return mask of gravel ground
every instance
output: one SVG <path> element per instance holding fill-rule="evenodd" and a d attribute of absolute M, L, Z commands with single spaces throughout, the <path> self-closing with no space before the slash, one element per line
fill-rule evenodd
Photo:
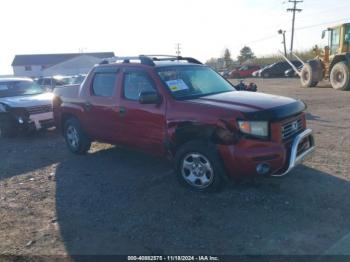
<path fill-rule="evenodd" d="M 0 254 L 28 255 L 67 254 L 268 254 L 350 254 L 350 183 L 350 92 L 338 92 L 324 85 L 320 88 L 301 89 L 297 79 L 276 79 L 270 80 L 254 79 L 260 91 L 300 98 L 308 104 L 307 117 L 316 137 L 317 149 L 314 156 L 287 176 L 279 179 L 274 178 L 262 179 L 252 183 L 227 186 L 223 192 L 214 194 L 195 193 L 180 186 L 177 182 L 170 163 L 141 153 L 95 142 L 88 156 L 75 156 L 69 153 L 60 134 L 54 131 L 43 132 L 30 136 L 23 136 L 12 139 L 0 139 Z"/>

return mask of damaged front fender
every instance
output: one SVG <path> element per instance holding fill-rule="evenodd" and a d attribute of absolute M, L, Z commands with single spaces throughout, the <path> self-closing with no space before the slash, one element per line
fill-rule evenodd
<path fill-rule="evenodd" d="M 225 120 L 220 119 L 217 123 L 213 124 L 203 123 L 196 121 L 175 121 L 168 123 L 168 128 L 166 145 L 170 151 L 174 152 L 182 145 L 190 141 L 197 140 L 204 140 L 210 143 L 217 144 L 234 144 L 238 141 L 239 137 L 239 133 L 234 125 L 229 122 Z"/>

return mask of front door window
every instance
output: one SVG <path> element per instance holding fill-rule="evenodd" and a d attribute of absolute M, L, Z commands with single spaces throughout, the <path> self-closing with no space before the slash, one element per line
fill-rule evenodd
<path fill-rule="evenodd" d="M 338 48 L 339 48 L 340 38 L 340 32 L 339 28 L 338 28 L 331 30 L 331 54 L 335 54 L 336 53 Z"/>

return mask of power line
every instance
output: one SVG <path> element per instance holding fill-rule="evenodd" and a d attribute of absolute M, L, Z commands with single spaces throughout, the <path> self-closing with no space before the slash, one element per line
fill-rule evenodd
<path fill-rule="evenodd" d="M 303 10 L 298 8 L 297 9 L 297 4 L 301 3 L 304 1 L 293 0 L 289 0 L 289 3 L 293 3 L 293 8 L 289 8 L 288 7 L 287 12 L 293 12 L 292 27 L 291 44 L 290 51 L 292 54 L 293 50 L 294 33 L 295 20 L 295 16 L 296 12 L 300 12 Z"/>
<path fill-rule="evenodd" d="M 339 10 L 346 8 L 349 8 L 350 6 L 348 2 L 347 4 L 343 5 L 334 6 L 331 8 L 324 9 L 320 10 L 314 10 L 310 12 L 309 12 L 305 9 L 304 15 L 308 15 L 305 17 L 301 17 L 298 19 L 299 21 L 302 20 L 309 19 L 311 15 L 312 16 L 313 16 L 325 13 L 329 13 L 330 11 Z M 346 10 L 348 9 L 344 9 Z"/>
<path fill-rule="evenodd" d="M 323 25 L 328 25 L 333 23 L 342 22 L 349 21 L 350 19 L 350 18 L 342 18 L 344 19 L 340 19 L 332 21 L 322 23 L 311 25 L 306 26 L 302 27 L 296 28 L 296 30 L 301 30 L 315 27 Z"/>
<path fill-rule="evenodd" d="M 251 41 L 245 44 L 246 45 L 252 44 L 255 43 L 261 42 L 274 38 L 275 38 L 279 35 L 274 34 L 274 35 L 267 36 L 262 38 Z"/>
<path fill-rule="evenodd" d="M 340 19 L 326 22 L 322 23 L 309 25 L 301 27 L 295 28 L 295 31 L 297 31 L 312 28 L 324 25 L 328 25 L 334 23 L 342 22 L 346 22 L 350 20 L 350 18 L 342 18 L 344 19 Z M 272 39 L 273 38 L 277 38 L 278 35 L 276 34 L 274 35 L 272 35 L 257 39 L 249 42 L 244 45 L 254 44 L 252 43 L 257 43 Z M 292 32 L 289 30 L 285 31 L 288 32 Z"/>

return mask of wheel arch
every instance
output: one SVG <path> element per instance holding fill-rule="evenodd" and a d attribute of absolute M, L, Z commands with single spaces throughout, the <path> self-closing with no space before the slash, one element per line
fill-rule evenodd
<path fill-rule="evenodd" d="M 219 120 L 217 123 L 213 124 L 203 123 L 195 121 L 185 121 L 179 122 L 169 130 L 169 142 L 167 143 L 168 149 L 174 156 L 179 147 L 188 142 L 194 140 L 201 140 L 213 145 L 222 144 L 226 144 L 233 143 L 237 138 L 237 134 L 234 129 L 230 124 L 223 120 Z"/>
<path fill-rule="evenodd" d="M 75 114 L 71 112 L 63 112 L 61 116 L 60 126 L 60 130 L 63 134 L 64 130 L 64 127 L 65 123 L 68 119 L 73 118 L 78 119 L 76 120 L 80 121 L 78 116 Z"/>

